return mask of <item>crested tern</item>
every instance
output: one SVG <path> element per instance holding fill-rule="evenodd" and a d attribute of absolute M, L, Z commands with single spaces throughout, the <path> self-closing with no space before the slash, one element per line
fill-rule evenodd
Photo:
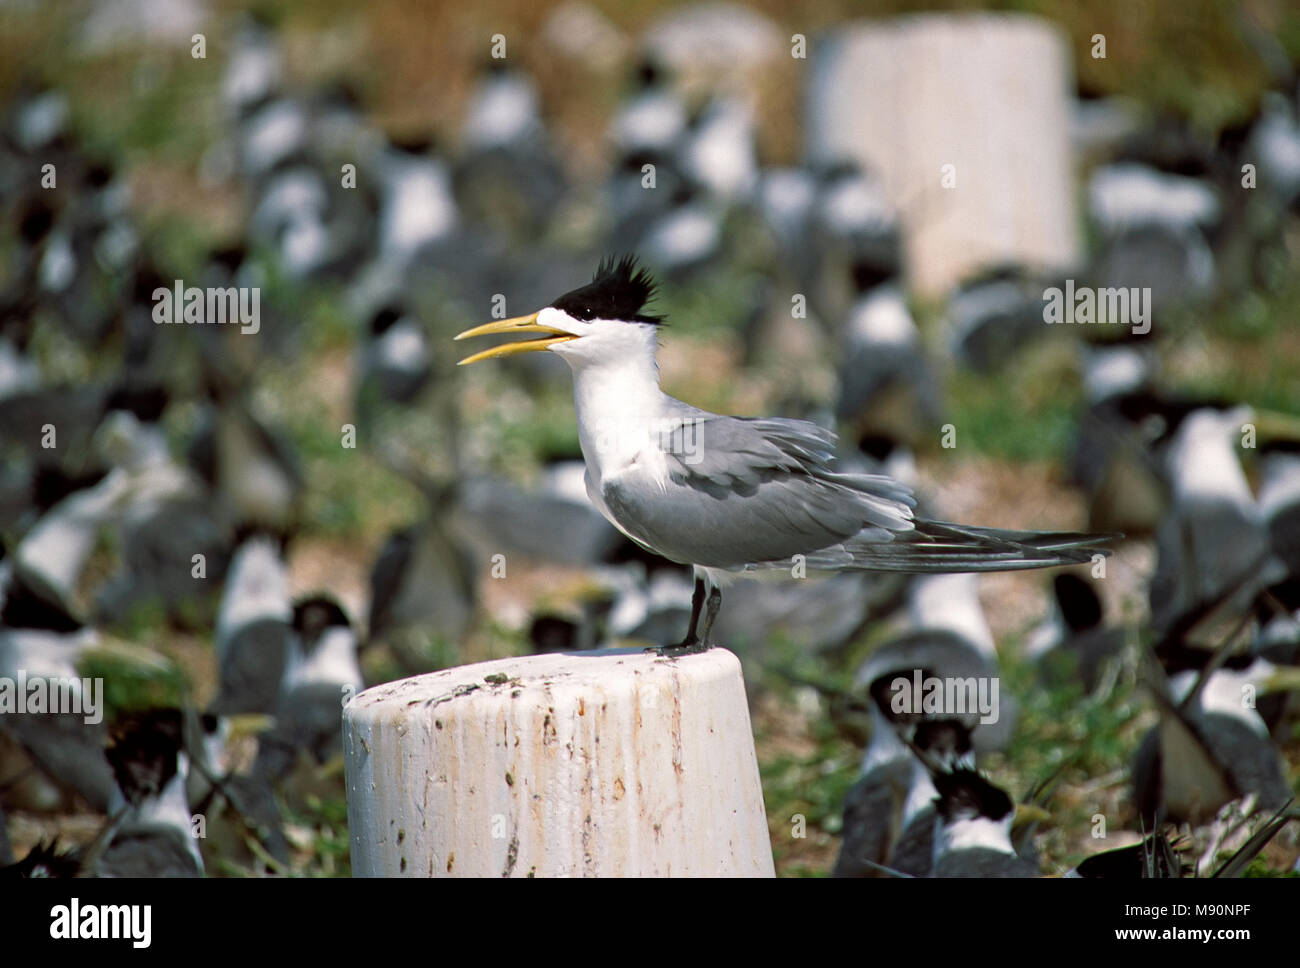
<path fill-rule="evenodd" d="M 948 772 L 938 771 L 933 774 L 933 781 L 938 793 L 935 803 L 934 857 L 931 877 L 1014 878 L 1038 877 L 1040 872 L 1036 863 L 1021 856 L 1012 843 L 1012 829 L 1017 820 L 1017 806 L 1009 795 L 972 769 L 958 768 Z M 1023 812 L 1032 819 L 1041 819 L 1042 812 L 1038 807 Z"/>
<path fill-rule="evenodd" d="M 572 369 L 576 413 L 588 495 L 600 511 L 628 538 L 658 555 L 694 568 L 695 584 L 689 629 L 673 652 L 706 650 L 725 581 L 734 574 L 781 570 L 833 571 L 847 569 L 917 573 L 1013 570 L 1089 562 L 1109 536 L 1070 532 L 1014 531 L 954 524 L 915 517 L 912 490 L 884 475 L 834 471 L 835 433 L 806 420 L 720 416 L 674 399 L 661 390 L 655 348 L 662 318 L 648 309 L 658 285 L 630 256 L 602 261 L 591 283 L 567 293 L 530 315 L 490 322 L 460 333 L 456 339 L 488 335 L 542 334 L 540 338 L 500 345 L 465 358 L 461 364 L 545 349 L 563 358 Z"/>

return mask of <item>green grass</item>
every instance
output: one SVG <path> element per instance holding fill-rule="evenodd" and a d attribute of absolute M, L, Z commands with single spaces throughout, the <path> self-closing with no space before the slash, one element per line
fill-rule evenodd
<path fill-rule="evenodd" d="M 286 810 L 286 819 L 292 823 L 306 826 L 314 831 L 313 840 L 312 861 L 304 872 L 306 876 L 327 877 L 351 877 L 350 844 L 347 823 L 347 804 L 340 777 L 340 789 L 336 795 L 323 797 L 315 794 L 306 795 L 304 805 L 297 811 Z"/>
<path fill-rule="evenodd" d="M 104 685 L 103 721 L 111 724 L 121 715 L 161 707 L 179 707 L 190 703 L 193 694 L 192 685 L 184 671 L 172 662 L 160 667 L 102 654 L 90 654 L 83 658 L 78 667 L 79 675 L 89 678 L 102 678 Z"/>
<path fill-rule="evenodd" d="M 1082 399 L 1072 364 L 1063 358 L 1059 343 L 1031 347 L 1002 374 L 991 377 L 959 370 L 950 374 L 947 383 L 947 419 L 956 429 L 956 450 L 961 454 L 969 450 L 1010 461 L 1057 460 L 1067 456 L 1075 435 Z"/>

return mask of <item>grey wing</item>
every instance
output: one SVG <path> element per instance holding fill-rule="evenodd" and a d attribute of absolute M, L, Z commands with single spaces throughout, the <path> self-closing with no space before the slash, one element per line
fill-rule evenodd
<path fill-rule="evenodd" d="M 683 563 L 740 571 L 790 566 L 793 556 L 802 555 L 808 568 L 924 573 L 1023 569 L 1089 561 L 1105 536 L 1068 532 L 1032 532 L 961 526 L 913 518 L 916 501 L 908 487 L 883 475 L 837 473 L 830 469 L 836 438 L 834 433 L 807 421 L 778 418 L 743 418 L 719 416 L 678 403 L 676 412 L 661 424 L 657 442 L 668 468 L 667 484 L 648 475 L 627 475 L 603 482 L 601 497 L 623 531 L 658 554 Z"/>
<path fill-rule="evenodd" d="M 660 426 L 657 443 L 667 464 L 669 481 L 665 484 L 645 476 L 627 475 L 604 482 L 601 496 L 622 529 L 635 539 L 672 560 L 711 567 L 734 569 L 760 563 L 787 564 L 795 554 L 806 554 L 856 537 L 887 542 L 893 533 L 911 529 L 914 498 L 906 487 L 885 476 L 831 472 L 835 434 L 809 422 L 777 418 L 757 419 L 718 416 L 684 405 Z"/>
<path fill-rule="evenodd" d="M 939 878 L 957 877 L 972 878 L 1037 878 L 1042 874 L 1037 866 L 1014 854 L 1008 854 L 990 848 L 973 847 L 950 852 L 939 857 L 935 864 L 932 876 Z"/>
<path fill-rule="evenodd" d="M 843 816 L 843 836 L 840 854 L 833 870 L 833 877 L 861 877 L 878 876 L 866 862 L 885 864 L 889 857 L 889 848 L 897 832 L 900 808 L 905 797 L 912 767 L 909 760 L 899 760 L 876 768 L 858 780 L 846 795 Z"/>
<path fill-rule="evenodd" d="M 122 878 L 203 877 L 202 865 L 184 842 L 184 833 L 173 827 L 158 825 L 120 834 L 106 851 L 96 869 L 96 875 L 100 877 Z"/>
<path fill-rule="evenodd" d="M 1206 744 L 1220 762 L 1224 764 L 1235 791 L 1243 795 L 1253 793 L 1258 794 L 1260 806 L 1270 810 L 1280 807 L 1290 799 L 1291 793 L 1283 772 L 1283 763 L 1273 744 L 1252 731 L 1249 726 L 1233 717 L 1218 713 L 1201 716 L 1200 730 Z"/>
<path fill-rule="evenodd" d="M 912 819 L 903 830 L 888 860 L 888 866 L 902 873 L 917 877 L 928 877 L 931 873 L 933 865 L 933 853 L 935 812 L 932 805 L 926 805 Z"/>
<path fill-rule="evenodd" d="M 273 711 L 278 697 L 290 632 L 289 624 L 279 619 L 265 619 L 252 622 L 239 629 L 231 639 L 220 662 L 219 694 L 213 705 L 213 711 L 221 714 L 268 713 Z"/>
<path fill-rule="evenodd" d="M 39 769 L 58 784 L 71 789 L 86 799 L 96 810 L 107 812 L 118 785 L 103 752 L 107 737 L 107 730 L 103 723 L 87 725 L 82 715 L 71 713 L 55 714 L 26 712 L 22 713 L 9 713 L 0 718 L 0 735 L 7 732 L 23 746 L 27 754 Z"/>

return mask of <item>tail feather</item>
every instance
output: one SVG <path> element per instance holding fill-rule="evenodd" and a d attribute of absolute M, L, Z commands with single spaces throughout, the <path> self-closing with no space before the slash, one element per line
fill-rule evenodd
<path fill-rule="evenodd" d="M 1090 534 L 1079 532 L 1047 532 L 1019 531 L 956 525 L 944 522 L 917 520 L 914 530 L 897 534 L 892 541 L 854 540 L 807 555 L 807 563 L 810 568 L 854 569 L 911 573 L 939 573 L 1023 570 L 1091 562 L 1095 555 L 1110 555 L 1111 550 L 1101 546 L 1122 536 L 1114 534 Z"/>

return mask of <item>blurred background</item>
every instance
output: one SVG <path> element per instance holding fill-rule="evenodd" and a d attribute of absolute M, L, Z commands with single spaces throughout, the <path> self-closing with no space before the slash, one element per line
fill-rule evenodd
<path fill-rule="evenodd" d="M 602 255 L 635 252 L 660 280 L 662 383 L 669 394 L 720 413 L 804 417 L 838 429 L 845 466 L 886 471 L 914 486 L 931 517 L 998 527 L 1123 531 L 1104 572 L 994 574 L 942 583 L 854 575 L 730 593 L 715 633 L 744 663 L 778 873 L 828 875 L 842 849 L 845 801 L 875 730 L 863 670 L 906 629 L 954 631 L 999 675 L 1015 715 L 976 749 L 986 775 L 1017 798 L 1036 793 L 1052 815 L 1028 840 L 1042 873 L 1063 873 L 1097 850 L 1136 841 L 1156 817 L 1177 822 L 1188 858 L 1213 858 L 1243 842 L 1300 778 L 1300 732 L 1285 698 L 1250 722 L 1265 778 L 1232 776 L 1190 806 L 1165 802 L 1139 751 L 1171 710 L 1151 696 L 1232 643 L 1224 668 L 1242 676 L 1297 662 L 1300 303 L 1300 10 L 1285 2 L 915 4 L 911 3 L 247 3 L 204 0 L 0 1 L 0 579 L 0 677 L 21 669 L 104 678 L 104 722 L 35 714 L 0 716 L 0 860 L 151 874 L 340 876 L 350 871 L 337 716 L 341 690 L 510 654 L 679 639 L 690 609 L 690 574 L 631 546 L 586 501 L 567 367 L 543 353 L 457 371 L 453 334 L 491 318 L 529 313 L 588 281 Z M 176 286 L 257 295 L 243 326 L 158 322 Z M 1046 290 L 1133 289 L 1128 317 L 1110 324 L 1047 325 Z M 1250 866 L 1255 875 L 1291 872 L 1300 853 L 1293 823 Z M 164 844 L 187 812 L 204 820 L 202 837 Z M 1239 748 L 1200 734 L 1221 771 Z"/>

